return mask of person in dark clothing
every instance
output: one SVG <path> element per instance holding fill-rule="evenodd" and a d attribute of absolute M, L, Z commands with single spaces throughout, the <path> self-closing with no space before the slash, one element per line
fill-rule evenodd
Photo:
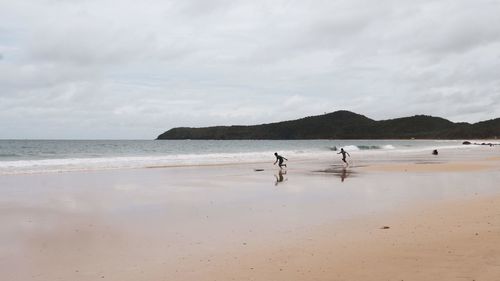
<path fill-rule="evenodd" d="M 277 152 L 274 153 L 274 154 L 276 158 L 276 162 L 275 160 L 274 165 L 279 161 L 279 164 L 278 164 L 281 169 L 282 167 L 283 166 L 287 167 L 286 164 L 283 164 L 283 160 L 287 160 L 288 162 L 288 159 L 284 157 L 277 154 Z"/>
<path fill-rule="evenodd" d="M 346 161 L 346 153 L 350 158 L 350 154 L 347 152 L 342 148 L 341 148 L 340 152 L 336 154 L 342 154 L 342 161 L 347 164 L 348 164 Z"/>

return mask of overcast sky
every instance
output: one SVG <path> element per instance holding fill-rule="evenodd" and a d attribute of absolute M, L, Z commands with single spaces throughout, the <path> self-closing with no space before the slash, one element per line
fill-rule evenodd
<path fill-rule="evenodd" d="M 148 0 L 0 0 L 0 138 L 100 138 L 151 139 L 171 127 L 266 123 L 320 114 L 342 109 L 350 110 L 377 120 L 422 114 L 444 117 L 454 121 L 474 122 L 500 117 L 500 0 L 443 0 L 439 1 L 369 0 L 322 1 Z"/>

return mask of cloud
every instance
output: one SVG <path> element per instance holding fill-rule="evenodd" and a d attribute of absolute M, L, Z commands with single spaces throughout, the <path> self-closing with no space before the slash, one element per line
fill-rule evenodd
<path fill-rule="evenodd" d="M 420 113 L 436 115 L 458 121 L 473 122 L 500 116 L 500 29 L 498 23 L 499 1 L 481 0 L 477 1 L 459 0 L 401 2 L 396 0 L 286 1 L 170 0 L 120 1 L 120 7 L 112 0 L 0 1 L 0 114 L 1 138 L 154 138 L 158 133 L 175 126 L 198 126 L 263 123 L 295 118 L 343 109 L 352 110 L 376 119 L 391 118 Z"/>

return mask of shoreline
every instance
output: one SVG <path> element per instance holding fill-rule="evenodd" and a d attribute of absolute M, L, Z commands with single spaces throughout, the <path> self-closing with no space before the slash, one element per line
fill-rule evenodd
<path fill-rule="evenodd" d="M 61 153 L 57 152 L 56 142 L 46 143 L 42 141 L 31 146 L 23 146 L 17 143 L 3 146 L 0 152 L 0 175 L 13 174 L 48 173 L 98 170 L 135 169 L 149 167 L 205 166 L 226 164 L 266 162 L 274 160 L 273 153 L 278 151 L 293 161 L 310 160 L 322 161 L 327 160 L 332 161 L 336 160 L 334 148 L 343 146 L 348 152 L 355 153 L 359 160 L 383 158 L 388 159 L 421 154 L 429 150 L 437 148 L 444 151 L 457 149 L 464 150 L 485 150 L 480 147 L 469 147 L 462 145 L 455 141 L 394 141 L 390 140 L 378 141 L 348 140 L 347 142 L 325 141 L 318 140 L 310 143 L 298 141 L 287 144 L 281 141 L 272 142 L 268 141 L 262 144 L 250 142 L 253 147 L 245 148 L 246 142 L 228 142 L 229 146 L 234 145 L 228 150 L 224 149 L 224 145 L 207 142 L 182 142 L 166 143 L 156 146 L 150 143 L 134 142 L 128 144 L 104 142 L 85 142 L 74 147 L 70 143 L 62 143 Z"/>
<path fill-rule="evenodd" d="M 50 174 L 67 173 L 90 172 L 147 169 L 175 168 L 212 167 L 235 166 L 261 164 L 272 162 L 274 156 L 269 152 L 269 159 L 237 160 L 217 162 L 183 163 L 159 164 L 136 164 L 136 166 L 119 166 L 111 167 L 101 166 L 89 167 L 85 166 L 79 167 L 65 167 L 61 164 L 55 165 L 48 165 L 46 169 L 36 170 L 13 170 L 8 172 L 0 170 L 0 176 L 40 174 Z M 406 150 L 366 150 L 350 151 L 359 155 L 356 161 L 360 161 L 363 165 L 371 165 L 379 167 L 386 161 L 395 162 L 397 166 L 403 162 L 414 161 L 417 164 L 426 164 L 417 162 L 427 158 L 429 162 L 437 161 L 441 161 L 442 158 L 430 157 L 424 153 L 432 149 L 428 147 L 404 151 Z M 291 161 L 301 164 L 305 162 L 332 163 L 338 162 L 337 151 L 315 151 L 314 153 L 308 154 L 300 154 Z M 60 159 L 24 160 L 0 162 L 0 164 L 11 163 L 31 162 L 72 161 L 92 160 L 91 163 L 99 163 L 104 160 L 108 162 L 113 158 L 62 158 Z M 458 147 L 441 147 L 440 151 L 466 151 L 465 155 L 470 154 L 466 146 L 460 146 Z M 443 162 L 457 161 L 457 159 L 451 158 L 447 155 Z M 473 149 L 482 153 L 486 153 L 478 147 Z M 129 157 L 118 157 L 117 160 L 122 161 Z M 16 166 L 11 166 L 7 165 L 0 168 L 15 168 Z M 485 159 L 475 157 L 474 160 L 484 160 Z M 490 147 L 484 149 L 491 153 Z M 241 155 L 252 154 L 246 152 Z M 352 162 L 354 158 L 347 158 Z M 154 156 L 160 159 L 162 156 Z M 494 160 L 496 157 L 488 157 Z M 261 151 L 256 154 L 262 154 Z M 34 167 L 38 167 L 37 163 Z M 204 155 L 198 155 L 203 157 Z"/>

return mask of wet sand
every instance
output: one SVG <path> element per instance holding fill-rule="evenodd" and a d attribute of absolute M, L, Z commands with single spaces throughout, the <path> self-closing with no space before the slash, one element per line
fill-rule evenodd
<path fill-rule="evenodd" d="M 471 172 L 492 169 L 497 164 L 484 161 L 475 161 L 473 162 L 464 162 L 442 163 L 408 163 L 386 164 L 374 165 L 362 168 L 365 170 L 368 171 L 375 171 L 398 172 Z"/>
<path fill-rule="evenodd" d="M 291 162 L 285 174 L 269 163 L 88 172 L 0 176 L 0 275 L 4 280 L 299 280 L 495 280 L 500 274 L 500 156 L 499 149 L 478 148 L 471 151 L 448 151 L 448 155 L 437 158 L 424 153 L 402 159 L 357 159 L 354 152 L 354 164 L 344 169 L 337 158 Z"/>
<path fill-rule="evenodd" d="M 336 226 L 324 226 L 301 238 L 289 243 L 284 243 L 267 248 L 263 248 L 239 258 L 244 263 L 227 261 L 228 270 L 213 272 L 211 276 L 216 280 L 299 280 L 498 280 L 500 273 L 500 197 L 496 196 L 492 198 L 482 198 L 428 205 L 406 211 L 398 215 L 372 217 L 344 222 L 341 229 Z"/>

